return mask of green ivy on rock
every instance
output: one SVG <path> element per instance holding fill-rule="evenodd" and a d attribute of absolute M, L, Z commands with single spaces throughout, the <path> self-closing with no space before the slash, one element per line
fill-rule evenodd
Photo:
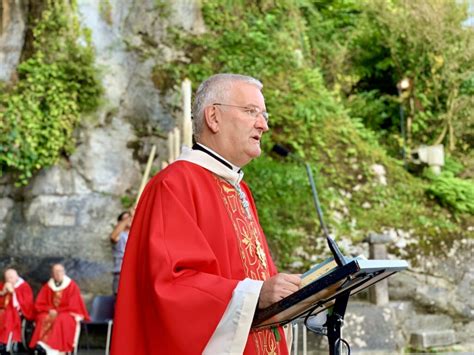
<path fill-rule="evenodd" d="M 18 82 L 12 87 L 0 93 L 0 165 L 2 174 L 9 172 L 13 173 L 18 185 L 25 185 L 37 170 L 55 164 L 61 156 L 70 154 L 74 148 L 73 132 L 80 119 L 82 113 L 94 110 L 98 105 L 102 90 L 94 64 L 94 54 L 90 41 L 90 34 L 81 28 L 75 13 L 76 9 L 75 3 L 67 1 L 56 1 L 48 0 L 46 7 L 33 30 L 33 55 L 18 66 Z"/>

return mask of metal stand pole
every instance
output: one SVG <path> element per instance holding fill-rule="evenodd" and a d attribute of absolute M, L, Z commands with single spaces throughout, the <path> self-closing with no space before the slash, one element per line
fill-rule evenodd
<path fill-rule="evenodd" d="M 406 153 L 406 133 L 405 124 L 404 111 L 402 97 L 402 92 L 400 88 L 398 88 L 398 92 L 400 100 L 399 106 L 400 124 L 400 128 L 402 139 L 402 157 L 405 170 L 407 168 Z"/>
<path fill-rule="evenodd" d="M 297 323 L 293 323 L 293 355 L 298 355 L 298 325 Z"/>
<path fill-rule="evenodd" d="M 341 355 L 341 340 L 341 328 L 343 324 L 344 317 L 348 302 L 350 294 L 349 292 L 345 292 L 336 298 L 336 301 L 333 307 L 331 315 L 328 316 L 326 324 L 327 328 L 327 334 L 329 346 L 329 355 Z"/>
<path fill-rule="evenodd" d="M 303 333 L 303 355 L 307 355 L 307 331 L 306 326 L 303 325 L 302 329 Z"/>

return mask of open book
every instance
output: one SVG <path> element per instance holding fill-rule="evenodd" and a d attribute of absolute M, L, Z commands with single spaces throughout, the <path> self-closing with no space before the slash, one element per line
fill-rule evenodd
<path fill-rule="evenodd" d="M 337 267 L 337 263 L 332 256 L 324 261 L 314 266 L 306 272 L 301 276 L 301 281 L 300 288 L 302 288 L 324 276 L 330 272 Z M 355 259 L 366 260 L 366 259 L 362 254 L 354 258 L 348 257 L 344 257 L 347 263 Z"/>

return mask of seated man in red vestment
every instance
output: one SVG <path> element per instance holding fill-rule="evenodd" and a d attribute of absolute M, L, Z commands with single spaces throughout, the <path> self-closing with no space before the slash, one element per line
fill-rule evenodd
<path fill-rule="evenodd" d="M 52 266 L 52 277 L 41 289 L 36 299 L 35 303 L 36 319 L 35 317 L 36 326 L 29 346 L 41 353 L 72 352 L 76 343 L 81 320 L 89 320 L 89 316 L 80 293 L 80 290 L 77 284 L 65 274 L 64 266 L 60 264 L 56 264 Z"/>
<path fill-rule="evenodd" d="M 0 354 L 3 354 L 11 350 L 12 344 L 21 342 L 21 317 L 31 320 L 33 319 L 33 293 L 31 288 L 28 283 L 23 280 L 14 269 L 7 269 L 4 273 L 5 284 L 0 282 Z"/>
<path fill-rule="evenodd" d="M 300 276 L 278 273 L 271 257 L 250 190 L 243 180 L 242 167 L 261 154 L 260 144 L 262 136 L 268 129 L 268 116 L 260 82 L 254 78 L 232 74 L 219 74 L 211 77 L 200 85 L 196 93 L 193 111 L 195 145 L 183 151 L 178 160 L 156 175 L 147 185 L 135 212 L 123 265 L 116 308 L 111 354 L 148 354 L 289 354 L 284 330 L 280 327 L 256 331 L 250 329 L 256 308 L 264 308 L 299 290 Z"/>

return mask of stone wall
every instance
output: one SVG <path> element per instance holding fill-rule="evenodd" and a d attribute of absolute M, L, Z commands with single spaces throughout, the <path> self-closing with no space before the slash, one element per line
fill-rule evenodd
<path fill-rule="evenodd" d="M 9 81 L 14 79 L 15 69 L 19 62 L 21 55 L 25 39 L 27 14 L 27 0 L 1 0 L 0 5 L 0 81 Z"/>

